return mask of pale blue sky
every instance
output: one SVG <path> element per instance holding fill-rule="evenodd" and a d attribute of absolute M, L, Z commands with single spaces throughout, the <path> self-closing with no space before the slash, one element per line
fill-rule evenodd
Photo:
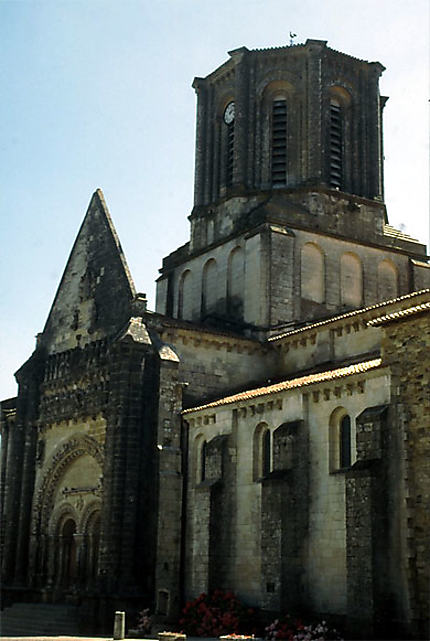
<path fill-rule="evenodd" d="M 154 283 L 162 257 L 187 240 L 193 188 L 195 95 L 191 85 L 194 76 L 205 76 L 227 59 L 227 51 L 243 45 L 249 48 L 287 45 L 290 30 L 298 34 L 296 43 L 311 38 L 327 40 L 330 47 L 370 61 L 379 60 L 387 69 L 381 80 L 381 93 L 390 96 L 385 112 L 386 199 L 391 225 L 405 225 L 406 231 L 427 243 L 428 235 L 428 118 L 429 18 L 426 0 L 0 0 L 0 109 L 1 355 L 0 398 L 16 394 L 13 373 L 33 352 L 35 334 L 42 330 L 64 266 L 94 189 L 102 187 L 138 290 L 146 292 L 154 308 Z"/>

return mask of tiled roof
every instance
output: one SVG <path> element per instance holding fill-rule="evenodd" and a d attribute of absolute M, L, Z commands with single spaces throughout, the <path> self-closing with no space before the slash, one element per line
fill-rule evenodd
<path fill-rule="evenodd" d="M 309 324 L 297 329 L 295 329 L 273 336 L 268 339 L 268 342 L 274 342 L 293 335 L 299 334 L 308 330 L 312 329 L 332 323 L 336 321 L 356 316 L 360 314 L 390 305 L 394 303 L 401 302 L 406 300 L 426 293 L 430 293 L 430 289 L 425 289 L 414 292 L 392 299 L 363 308 L 362 308 L 331 317 L 324 320 Z"/>
<path fill-rule="evenodd" d="M 386 224 L 384 227 L 384 235 L 390 236 L 393 237 L 410 242 L 419 242 L 419 240 L 414 238 L 407 234 L 391 226 Z"/>
<path fill-rule="evenodd" d="M 376 326 L 392 321 L 398 320 L 417 314 L 428 311 L 430 311 L 430 301 L 422 304 L 410 307 L 381 316 L 371 320 L 366 324 L 373 326 Z"/>
<path fill-rule="evenodd" d="M 239 393 L 234 395 L 225 397 L 209 403 L 189 409 L 183 410 L 182 414 L 188 414 L 200 410 L 229 404 L 291 389 L 307 386 L 316 383 L 333 380 L 364 372 L 379 367 L 382 362 L 380 358 L 375 359 L 336 369 L 308 375 L 289 380 L 263 387 L 257 388 Z"/>
<path fill-rule="evenodd" d="M 306 42 L 302 43 L 286 44 L 288 45 L 269 47 L 262 47 L 253 49 L 250 51 L 257 52 L 269 52 L 288 49 L 291 49 L 308 46 L 309 44 L 315 42 L 323 44 L 328 51 L 333 52 L 346 58 L 360 62 L 365 62 L 369 64 L 366 60 L 345 53 L 327 46 L 327 41 L 316 39 L 307 39 Z"/>

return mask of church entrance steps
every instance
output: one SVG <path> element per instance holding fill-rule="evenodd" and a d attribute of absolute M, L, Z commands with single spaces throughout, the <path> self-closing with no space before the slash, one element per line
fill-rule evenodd
<path fill-rule="evenodd" d="M 78 635 L 78 610 L 76 606 L 56 604 L 20 603 L 16 603 L 9 607 L 4 609 L 1 613 L 1 638 L 8 637 L 41 636 Z"/>

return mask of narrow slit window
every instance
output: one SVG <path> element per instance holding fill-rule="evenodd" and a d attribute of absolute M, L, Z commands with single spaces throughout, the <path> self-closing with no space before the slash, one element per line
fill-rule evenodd
<path fill-rule="evenodd" d="M 234 157 L 234 121 L 227 125 L 227 148 L 226 171 L 226 182 L 227 186 L 231 186 L 233 183 Z"/>
<path fill-rule="evenodd" d="M 263 435 L 262 446 L 262 474 L 264 478 L 269 475 L 271 471 L 271 455 L 272 453 L 271 434 L 269 430 L 266 430 Z"/>
<path fill-rule="evenodd" d="M 329 182 L 331 187 L 341 189 L 343 185 L 343 122 L 341 106 L 337 101 L 332 100 L 330 104 L 330 131 L 329 154 Z"/>
<path fill-rule="evenodd" d="M 271 171 L 272 187 L 278 187 L 286 186 L 287 178 L 287 105 L 285 99 L 277 99 L 273 101 L 272 112 L 272 144 L 271 167 Z"/>
<path fill-rule="evenodd" d="M 351 464 L 351 422 L 350 417 L 347 415 L 342 418 L 340 426 L 340 435 L 339 433 L 340 441 L 340 467 L 343 468 L 349 467 Z"/>
<path fill-rule="evenodd" d="M 207 460 L 206 462 L 207 456 L 207 443 L 208 442 L 204 441 L 201 448 L 200 472 L 200 481 L 203 482 L 206 480 L 206 466 Z"/>

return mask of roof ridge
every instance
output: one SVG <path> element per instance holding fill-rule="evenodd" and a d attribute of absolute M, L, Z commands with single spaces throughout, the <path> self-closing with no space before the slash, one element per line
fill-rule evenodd
<path fill-rule="evenodd" d="M 268 342 L 274 342 L 295 334 L 301 333 L 307 330 L 326 325 L 339 320 L 356 316 L 360 314 L 380 308 L 418 296 L 423 294 L 430 293 L 430 288 L 419 290 L 392 299 L 354 310 L 342 314 L 336 315 L 326 319 L 312 323 L 303 327 L 291 330 L 268 338 Z"/>
<path fill-rule="evenodd" d="M 419 239 L 415 238 L 408 234 L 385 222 L 384 227 L 384 234 L 390 236 L 392 236 L 409 240 L 417 242 L 420 242 Z"/>
<path fill-rule="evenodd" d="M 395 311 L 368 321 L 366 325 L 373 326 L 377 326 L 393 320 L 401 319 L 407 317 L 411 315 L 416 314 L 430 310 L 430 301 L 418 305 L 409 307 L 401 310 Z"/>

